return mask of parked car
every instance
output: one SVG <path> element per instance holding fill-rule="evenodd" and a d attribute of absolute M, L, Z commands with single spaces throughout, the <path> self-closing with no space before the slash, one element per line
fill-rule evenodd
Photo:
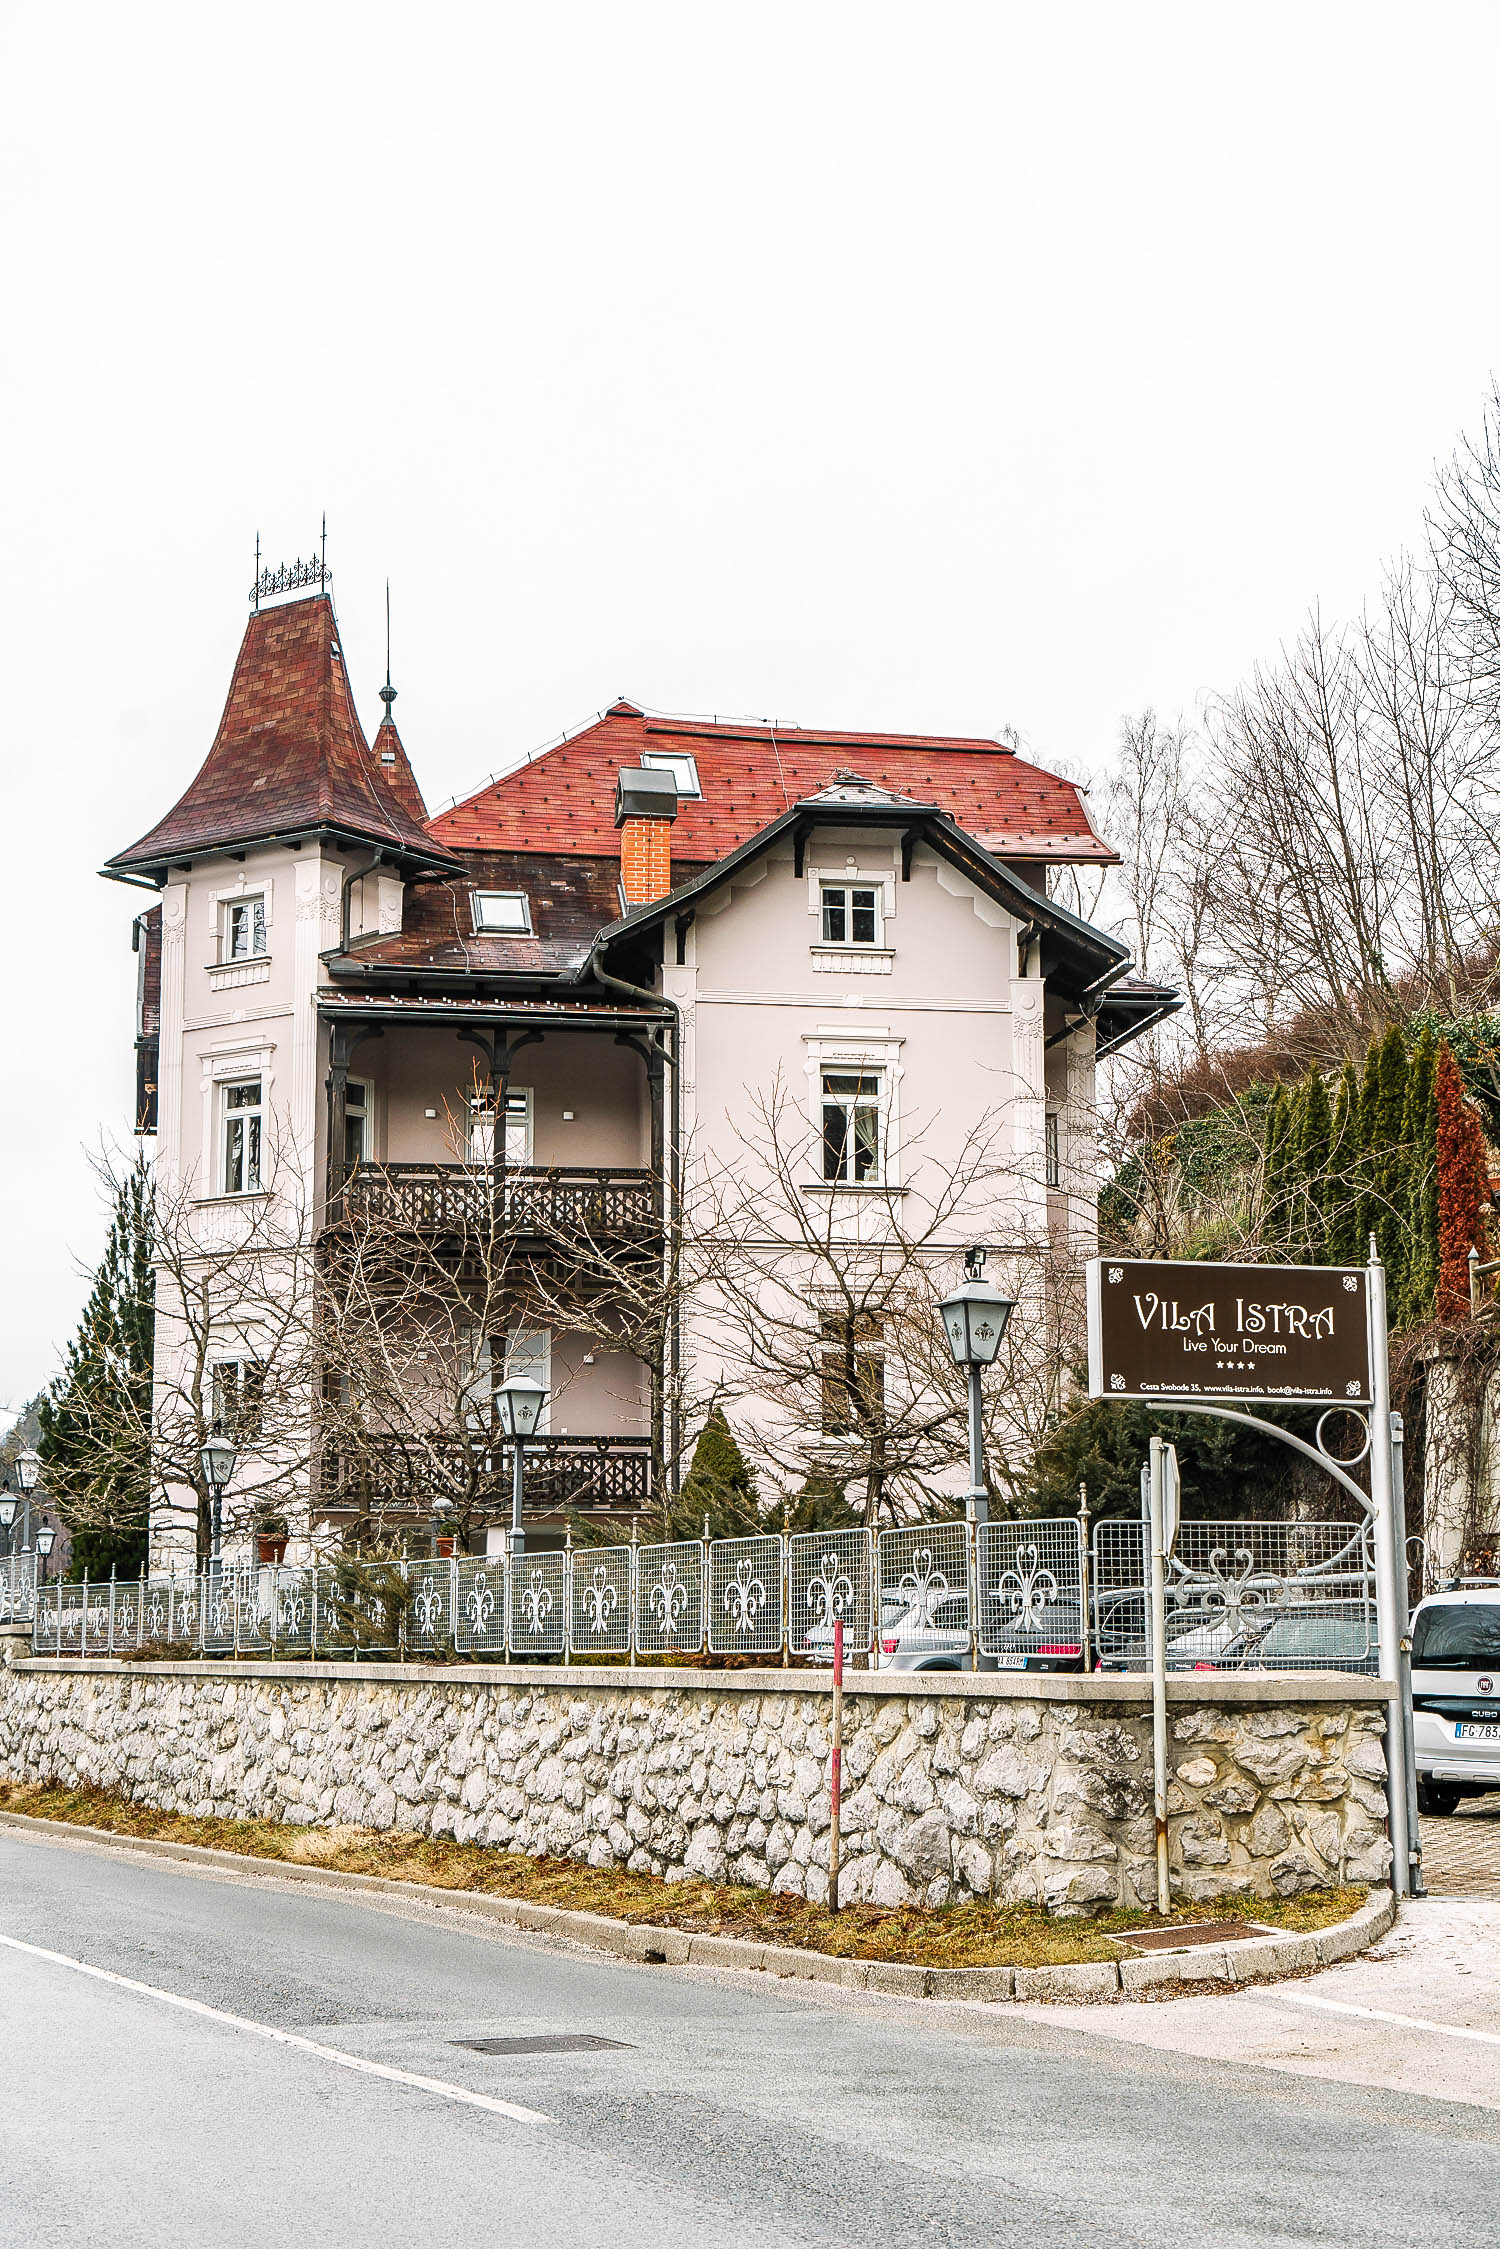
<path fill-rule="evenodd" d="M 1337 1670 L 1375 1675 L 1379 1667 L 1373 1608 L 1363 1601 L 1325 1600 L 1288 1605 L 1264 1612 L 1264 1623 L 1257 1617 L 1221 1653 L 1212 1667 L 1245 1670 Z"/>
<path fill-rule="evenodd" d="M 1455 1588 L 1423 1599 L 1415 1611 L 1412 1628 L 1412 1683 L 1419 1812 L 1426 1815 L 1451 1815 L 1462 1798 L 1500 1788 L 1500 1585 Z"/>

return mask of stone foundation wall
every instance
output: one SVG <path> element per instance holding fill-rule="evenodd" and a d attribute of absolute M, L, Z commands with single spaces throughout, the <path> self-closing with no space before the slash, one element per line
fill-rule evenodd
<path fill-rule="evenodd" d="M 522 1852 L 564 1854 L 675 1878 L 727 1878 L 823 1898 L 827 1893 L 829 1681 L 821 1675 L 300 1665 L 119 1665 L 31 1662 L 0 1672 L 0 1775 L 102 1786 L 180 1813 L 406 1829 Z M 1142 1684 L 1121 1679 L 942 1675 L 858 1681 L 845 1690 L 842 1898 L 894 1903 L 980 1896 L 1069 1910 L 1155 1901 L 1150 1713 Z M 1170 1842 L 1179 1893 L 1204 1902 L 1235 1891 L 1286 1895 L 1330 1881 L 1380 1881 L 1388 1872 L 1380 1688 L 1363 1678 L 1194 1681 L 1172 1687 Z"/>

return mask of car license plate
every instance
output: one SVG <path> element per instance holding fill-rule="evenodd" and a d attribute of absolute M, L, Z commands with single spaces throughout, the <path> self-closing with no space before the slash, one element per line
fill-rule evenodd
<path fill-rule="evenodd" d="M 1025 1654 L 1020 1652 L 1004 1652 L 996 1655 L 993 1660 L 997 1668 L 1006 1669 L 1024 1669 L 1027 1659 Z"/>
<path fill-rule="evenodd" d="M 1457 1722 L 1454 1729 L 1456 1738 L 1478 1742 L 1500 1743 L 1500 1723 Z"/>

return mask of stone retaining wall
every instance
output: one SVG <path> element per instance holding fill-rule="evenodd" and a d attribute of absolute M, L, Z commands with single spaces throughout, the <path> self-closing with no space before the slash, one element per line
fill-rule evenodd
<path fill-rule="evenodd" d="M 407 1829 L 531 1853 L 555 1852 L 668 1876 L 734 1879 L 822 1898 L 827 1889 L 829 1682 L 815 1674 L 217 1664 L 129 1665 L 33 1660 L 0 1672 L 0 1776 L 117 1788 L 135 1800 L 186 1813 Z M 1155 1901 L 1149 1702 L 1139 1681 L 946 1674 L 857 1681 L 845 1689 L 843 1896 L 890 1903 L 983 1896 L 1068 1910 Z M 1361 1678 L 1174 1681 L 1171 1712 L 1170 1846 L 1179 1893 L 1203 1902 L 1235 1891 L 1286 1895 L 1331 1881 L 1377 1882 L 1386 1876 L 1382 1687 Z"/>

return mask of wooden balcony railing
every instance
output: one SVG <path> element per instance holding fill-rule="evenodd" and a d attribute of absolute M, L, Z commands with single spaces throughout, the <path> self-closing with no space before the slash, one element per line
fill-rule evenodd
<path fill-rule="evenodd" d="M 430 1515 L 435 1498 L 446 1497 L 457 1506 L 474 1505 L 497 1520 L 509 1518 L 511 1475 L 509 1445 L 477 1436 L 468 1441 L 440 1433 L 427 1439 L 371 1435 L 354 1446 L 324 1447 L 319 1487 L 324 1503 L 366 1511 L 397 1511 Z M 529 1440 L 525 1449 L 525 1506 L 527 1514 L 582 1509 L 638 1510 L 650 1504 L 655 1490 L 651 1443 L 649 1438 L 611 1435 L 546 1435 Z"/>
<path fill-rule="evenodd" d="M 491 1170 L 459 1164 L 390 1163 L 358 1166 L 336 1189 L 329 1208 L 332 1225 L 383 1221 L 397 1228 L 431 1235 L 474 1236 L 498 1223 L 506 1232 L 537 1238 L 583 1236 L 591 1240 L 647 1239 L 661 1231 L 661 1201 L 657 1174 L 645 1169 L 516 1166 Z"/>

